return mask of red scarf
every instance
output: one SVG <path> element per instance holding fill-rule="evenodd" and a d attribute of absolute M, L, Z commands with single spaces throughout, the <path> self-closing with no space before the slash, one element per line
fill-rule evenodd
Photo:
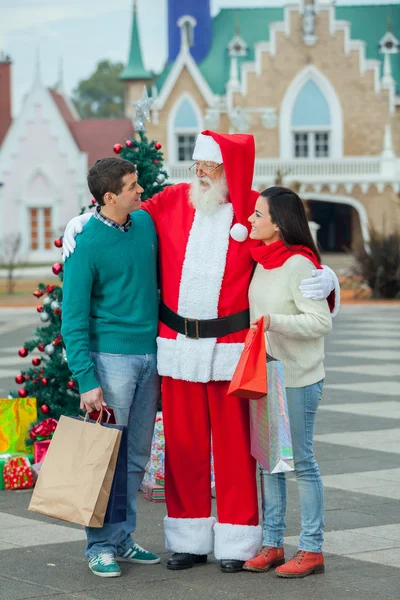
<path fill-rule="evenodd" d="M 283 241 L 280 240 L 268 245 L 263 243 L 251 249 L 251 253 L 254 260 L 262 265 L 264 269 L 270 270 L 280 267 L 291 257 L 299 254 L 310 260 L 318 270 L 322 268 L 314 252 L 308 247 L 301 245 L 292 246 L 290 249 L 285 245 Z"/>
<path fill-rule="evenodd" d="M 262 265 L 264 269 L 268 270 L 277 268 L 281 266 L 292 256 L 299 254 L 310 260 L 318 270 L 322 268 L 315 254 L 310 248 L 301 245 L 293 246 L 290 249 L 286 247 L 283 241 L 280 240 L 271 244 L 267 245 L 263 243 L 251 249 L 251 253 L 254 260 Z M 333 312 L 335 305 L 335 290 L 333 290 L 328 297 L 327 301 L 331 312 Z"/>

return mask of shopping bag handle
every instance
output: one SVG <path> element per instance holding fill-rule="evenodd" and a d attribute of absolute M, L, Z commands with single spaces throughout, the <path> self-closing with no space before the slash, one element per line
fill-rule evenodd
<path fill-rule="evenodd" d="M 99 412 L 99 415 L 96 421 L 97 424 L 101 423 L 102 416 L 103 412 L 103 406 L 102 406 Z M 84 419 L 85 423 L 88 419 L 89 417 L 89 413 L 87 410 Z"/>

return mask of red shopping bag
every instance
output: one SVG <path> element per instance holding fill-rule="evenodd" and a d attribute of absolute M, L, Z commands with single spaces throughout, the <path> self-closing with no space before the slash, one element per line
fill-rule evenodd
<path fill-rule="evenodd" d="M 267 394 L 267 360 L 265 339 L 264 332 L 264 318 L 259 319 L 257 330 L 250 330 L 246 338 L 244 347 L 227 393 L 228 395 L 237 396 L 249 399 L 257 399 L 261 398 Z"/>

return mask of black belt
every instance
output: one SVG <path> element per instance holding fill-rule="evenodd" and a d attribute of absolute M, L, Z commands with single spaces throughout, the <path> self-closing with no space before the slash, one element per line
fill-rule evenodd
<path fill-rule="evenodd" d="M 250 317 L 248 309 L 225 317 L 206 320 L 200 320 L 182 317 L 170 309 L 161 301 L 160 304 L 159 315 L 160 321 L 173 330 L 191 339 L 208 338 L 219 338 L 249 328 L 250 324 Z"/>

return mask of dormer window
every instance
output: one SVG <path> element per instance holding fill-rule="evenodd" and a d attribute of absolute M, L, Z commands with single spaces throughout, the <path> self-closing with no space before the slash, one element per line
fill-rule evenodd
<path fill-rule="evenodd" d="M 248 50 L 248 46 L 244 40 L 237 33 L 231 41 L 228 46 L 229 56 L 232 57 L 242 57 L 247 55 Z"/>
<path fill-rule="evenodd" d="M 387 31 L 387 32 L 383 37 L 380 42 L 379 46 L 381 53 L 386 54 L 397 54 L 400 49 L 400 44 L 398 39 L 393 35 L 391 31 Z"/>

